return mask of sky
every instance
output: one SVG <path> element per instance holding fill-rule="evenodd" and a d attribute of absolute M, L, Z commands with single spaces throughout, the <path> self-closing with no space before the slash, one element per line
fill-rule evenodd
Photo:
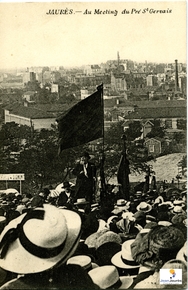
<path fill-rule="evenodd" d="M 79 66 L 90 64 L 98 64 L 117 58 L 118 51 L 121 59 L 129 59 L 138 62 L 142 62 L 171 63 L 176 59 L 180 62 L 186 63 L 186 1 L 146 2 L 141 1 L 133 2 L 73 2 L 13 3 L 7 3 L 0 1 L 0 31 L 1 37 L 0 52 L 0 69 L 4 69 L 37 66 L 62 66 L 66 67 Z M 58 9 L 62 11 L 68 9 L 70 14 L 55 14 L 48 13 L 54 9 Z M 108 14 L 96 14 L 95 9 L 105 12 L 113 12 Z M 169 13 L 156 13 L 156 10 L 164 10 Z M 91 14 L 86 14 L 86 10 L 91 12 Z M 121 13 L 126 9 L 127 13 Z"/>

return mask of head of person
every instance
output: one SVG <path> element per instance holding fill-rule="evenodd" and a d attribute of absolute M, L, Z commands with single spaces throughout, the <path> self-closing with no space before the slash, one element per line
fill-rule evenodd
<path fill-rule="evenodd" d="M 90 157 L 89 153 L 85 151 L 85 152 L 82 153 L 81 156 L 80 160 L 82 164 L 87 164 L 90 158 Z"/>
<path fill-rule="evenodd" d="M 46 271 L 61 264 L 65 264 L 67 260 L 74 252 L 79 243 L 81 230 L 81 220 L 78 214 L 72 211 L 61 209 L 45 203 L 44 206 L 40 208 L 36 208 L 25 214 L 23 214 L 9 223 L 4 229 L 0 237 L 0 247 L 1 255 L 0 260 L 1 268 L 14 273 L 23 274 L 32 274 Z"/>
<path fill-rule="evenodd" d="M 148 235 L 149 246 L 149 250 L 153 253 L 154 261 L 159 264 L 159 266 L 163 265 L 166 262 L 171 259 L 175 259 L 177 254 L 180 249 L 181 249 L 185 242 L 185 239 L 183 233 L 177 228 L 173 226 L 165 226 L 159 225 L 151 229 L 151 230 Z"/>

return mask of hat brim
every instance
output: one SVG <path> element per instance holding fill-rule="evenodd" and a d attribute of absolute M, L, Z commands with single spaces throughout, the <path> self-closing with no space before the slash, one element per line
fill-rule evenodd
<path fill-rule="evenodd" d="M 129 206 L 120 206 L 115 208 L 114 208 L 111 213 L 116 214 L 118 214 L 126 210 L 126 212 L 129 208 Z"/>
<path fill-rule="evenodd" d="M 64 209 L 60 209 L 65 217 L 68 231 L 67 236 L 63 250 L 56 256 L 52 258 L 43 259 L 35 256 L 30 253 L 24 249 L 18 238 L 12 243 L 10 245 L 7 253 L 4 259 L 1 259 L 1 267 L 6 270 L 16 273 L 23 274 L 36 273 L 44 271 L 54 266 L 59 263 L 61 264 L 65 262 L 73 253 L 75 251 L 79 241 L 81 229 L 81 220 L 78 214 L 72 211 Z M 12 221 L 15 223 L 10 223 L 5 229 L 5 233 L 11 228 L 16 227 L 18 223 L 22 220 L 25 215 L 25 213 Z"/>
<path fill-rule="evenodd" d="M 131 285 L 133 282 L 133 278 L 131 277 L 120 277 L 120 280 L 122 284 L 121 285 L 118 289 L 126 289 L 131 286 Z"/>
<path fill-rule="evenodd" d="M 151 211 L 152 210 L 152 206 L 149 204 L 147 204 L 149 208 L 146 210 L 140 209 L 140 206 L 139 205 L 136 207 L 137 211 L 142 211 L 146 213 L 147 212 Z"/>
<path fill-rule="evenodd" d="M 121 253 L 122 253 L 121 251 L 117 253 L 112 257 L 111 261 L 114 266 L 124 269 L 135 269 L 140 267 L 140 265 L 134 265 L 136 266 L 130 265 L 128 265 L 123 262 L 121 258 Z"/>
<path fill-rule="evenodd" d="M 85 205 L 89 203 L 90 202 L 86 201 L 84 202 L 77 202 L 73 204 L 75 205 Z"/>
<path fill-rule="evenodd" d="M 177 254 L 176 259 L 183 261 L 187 264 L 187 262 L 184 255 L 185 255 L 184 251 L 185 253 L 185 246 L 181 248 Z"/>

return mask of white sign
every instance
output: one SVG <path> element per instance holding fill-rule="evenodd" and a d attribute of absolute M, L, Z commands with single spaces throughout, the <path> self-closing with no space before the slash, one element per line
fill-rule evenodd
<path fill-rule="evenodd" d="M 182 284 L 182 269 L 160 269 L 160 284 L 169 284 L 167 285 L 171 284 L 175 285 Z"/>
<path fill-rule="evenodd" d="M 21 180 L 25 180 L 25 175 L 20 173 L 21 174 L 0 174 L 0 182 L 1 180 L 12 181 Z"/>

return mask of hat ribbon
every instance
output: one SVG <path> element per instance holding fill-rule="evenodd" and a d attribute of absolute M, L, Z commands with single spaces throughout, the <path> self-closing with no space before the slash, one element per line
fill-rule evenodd
<path fill-rule="evenodd" d="M 118 289 L 122 284 L 121 280 L 119 279 L 112 285 L 111 285 L 105 289 Z"/>
<path fill-rule="evenodd" d="M 132 261 L 126 259 L 122 257 L 122 254 L 121 256 L 121 260 L 126 264 L 132 266 L 136 266 L 140 264 L 137 264 L 134 260 Z"/>
<path fill-rule="evenodd" d="M 34 244 L 27 238 L 23 230 L 23 227 L 26 222 L 31 219 L 38 219 L 43 220 L 45 211 L 43 210 L 36 210 L 29 212 L 23 219 L 20 224 L 18 224 L 16 228 L 9 229 L 5 234 L 2 239 L 0 243 L 0 250 L 1 248 L 0 258 L 2 259 L 5 257 L 9 247 L 18 237 L 19 239 L 21 244 L 24 248 L 27 251 L 31 254 L 40 258 L 51 258 L 57 256 L 63 249 L 65 244 L 66 238 L 63 242 L 63 243 L 56 247 L 51 248 L 41 247 Z"/>

